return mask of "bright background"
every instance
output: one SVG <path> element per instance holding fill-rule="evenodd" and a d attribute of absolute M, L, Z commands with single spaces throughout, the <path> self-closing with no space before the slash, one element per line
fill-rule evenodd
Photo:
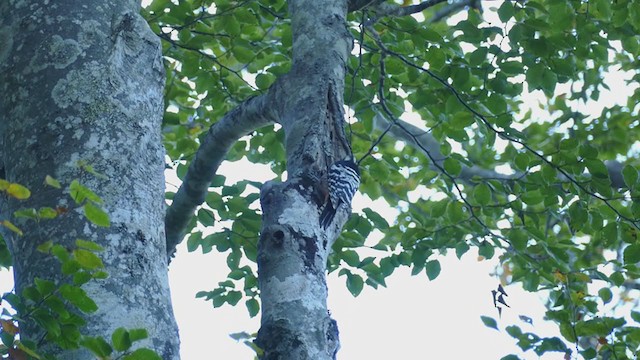
<path fill-rule="evenodd" d="M 337 357 L 342 360 L 377 359 L 467 359 L 494 360 L 513 352 L 523 359 L 563 359 L 562 353 L 549 353 L 541 358 L 531 352 L 523 355 L 511 337 L 503 329 L 509 325 L 518 325 L 525 332 L 534 332 L 541 336 L 559 336 L 555 325 L 543 322 L 544 306 L 542 295 L 524 292 L 519 285 L 506 286 L 510 308 L 503 308 L 501 319 L 493 305 L 491 293 L 500 282 L 496 272 L 498 253 L 492 260 L 480 260 L 475 249 L 471 249 L 459 261 L 452 252 L 439 258 L 443 270 L 437 279 L 429 281 L 424 273 L 411 277 L 407 268 L 399 269 L 387 279 L 388 287 L 375 290 L 366 286 L 360 296 L 355 298 L 347 291 L 344 278 L 337 277 L 337 272 L 328 275 L 329 307 L 340 328 L 341 349 Z M 252 360 L 254 354 L 247 346 L 230 338 L 229 334 L 243 331 L 254 333 L 259 329 L 259 317 L 250 319 L 242 301 L 235 307 L 225 306 L 214 309 L 210 302 L 194 298 L 197 291 L 214 289 L 218 282 L 226 280 L 226 254 L 211 253 L 204 255 L 198 252 L 188 253 L 183 242 L 169 270 L 174 310 L 180 329 L 182 358 L 186 360 L 214 359 L 237 360 Z M 634 88 L 624 85 L 623 79 L 630 76 L 620 72 L 605 75 L 613 92 L 602 89 L 600 101 L 577 105 L 580 111 L 597 115 L 605 107 L 624 103 Z M 240 161 L 233 163 L 225 162 L 218 172 L 225 175 L 229 184 L 251 175 L 250 180 L 263 181 L 271 179 L 273 175 L 246 162 Z M 524 94 L 527 106 L 544 119 L 546 114 L 536 105 L 547 101 L 538 90 L 532 94 Z M 0 294 L 11 290 L 13 286 L 11 273 L 0 269 Z M 485 327 L 480 319 L 481 315 L 492 317 L 498 321 L 499 331 Z M 354 202 L 354 211 L 373 204 L 368 199 L 358 196 Z M 392 222 L 395 211 L 376 205 L 372 206 Z M 172 189 L 178 183 L 171 174 L 167 174 L 168 188 Z M 500 21 L 488 10 L 484 16 L 494 24 Z M 533 325 L 522 321 L 520 315 L 533 319 Z M 568 90 L 559 84 L 557 94 Z"/>
<path fill-rule="evenodd" d="M 429 281 L 424 273 L 411 277 L 407 268 L 400 268 L 387 279 L 388 287 L 375 290 L 366 286 L 360 296 L 354 298 L 346 289 L 344 277 L 339 278 L 336 271 L 328 276 L 329 295 L 328 304 L 333 316 L 338 322 L 341 344 L 338 358 L 342 360 L 377 359 L 465 359 L 496 360 L 510 353 L 518 354 L 522 359 L 562 360 L 562 353 L 548 353 L 540 358 L 531 351 L 524 355 L 504 329 L 508 325 L 518 325 L 525 332 L 533 332 L 541 336 L 559 336 L 556 326 L 543 321 L 544 308 L 542 295 L 524 292 L 519 285 L 506 286 L 510 308 L 503 308 L 501 319 L 493 305 L 491 293 L 500 282 L 496 272 L 498 253 L 492 260 L 481 260 L 473 248 L 459 261 L 453 251 L 439 258 L 443 272 L 433 281 Z M 259 329 L 259 315 L 251 320 L 242 300 L 236 307 L 225 306 L 214 309 L 210 302 L 194 298 L 197 291 L 216 289 L 218 282 L 226 280 L 226 255 L 213 252 L 203 255 L 199 251 L 188 253 L 183 242 L 170 267 L 169 272 L 174 310 L 180 330 L 182 359 L 189 360 L 223 359 L 228 360 L 253 360 L 253 352 L 245 345 L 232 339 L 229 334 L 245 331 L 252 334 Z M 621 86 L 629 75 L 620 72 L 607 74 L 612 91 L 603 91 L 599 101 L 587 104 L 591 114 L 599 114 L 602 108 L 625 102 L 634 88 Z M 253 165 L 246 161 L 224 162 L 218 173 L 226 175 L 228 184 L 243 180 L 265 181 L 274 177 L 265 167 Z M 396 212 L 357 194 L 353 211 L 369 206 L 378 210 L 392 222 Z M 6 270 L 0 270 L 0 294 L 13 289 L 12 275 Z M 485 327 L 479 316 L 490 316 L 498 321 L 499 331 Z M 545 100 L 537 93 L 528 94 L 527 104 L 532 107 Z M 174 189 L 179 182 L 171 173 L 167 173 L 167 188 Z M 519 319 L 520 314 L 533 319 L 533 326 Z"/>

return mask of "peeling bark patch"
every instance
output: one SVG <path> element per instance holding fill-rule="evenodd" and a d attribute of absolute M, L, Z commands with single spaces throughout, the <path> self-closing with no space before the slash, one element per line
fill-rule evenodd
<path fill-rule="evenodd" d="M 326 334 L 327 339 L 328 353 L 333 356 L 331 357 L 336 360 L 337 353 L 340 348 L 339 335 L 339 331 L 338 326 L 336 320 L 332 319 L 333 318 L 328 317 L 328 324 Z"/>
<path fill-rule="evenodd" d="M 269 349 L 273 350 L 265 353 L 262 358 L 264 360 L 295 359 L 303 360 L 308 358 L 303 356 L 304 352 L 297 350 L 304 346 L 304 344 L 291 329 L 291 324 L 283 319 L 264 323 L 258 332 L 258 335 L 255 341 L 256 345 L 263 349 Z M 293 348 L 294 354 L 290 353 Z"/>
<path fill-rule="evenodd" d="M 52 66 L 56 69 L 62 69 L 75 62 L 81 52 L 81 48 L 77 41 L 70 39 L 64 39 L 58 35 L 53 35 L 52 37 L 44 41 L 37 49 L 30 63 L 30 70 L 34 72 L 38 72 Z"/>
<path fill-rule="evenodd" d="M 277 246 L 277 247 L 281 247 L 283 243 L 284 239 L 284 233 L 282 230 L 278 230 L 273 233 L 273 237 L 274 239 L 273 244 Z"/>
<path fill-rule="evenodd" d="M 142 243 L 144 246 L 147 242 L 147 240 L 144 234 L 141 230 L 138 230 L 136 233 L 136 239 Z"/>
<path fill-rule="evenodd" d="M 317 269 L 314 265 L 315 260 L 318 248 L 314 239 L 309 237 L 301 237 L 300 242 L 300 250 L 304 257 L 304 263 L 307 268 L 311 270 Z"/>

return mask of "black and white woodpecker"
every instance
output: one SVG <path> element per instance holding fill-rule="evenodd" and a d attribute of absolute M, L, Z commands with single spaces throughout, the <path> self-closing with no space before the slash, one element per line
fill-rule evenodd
<path fill-rule="evenodd" d="M 340 206 L 350 206 L 353 198 L 360 184 L 360 175 L 357 164 L 351 156 L 345 159 L 338 161 L 331 165 L 327 176 L 328 196 L 328 201 L 325 206 L 323 211 L 320 216 L 320 225 L 325 229 L 331 224 Z"/>

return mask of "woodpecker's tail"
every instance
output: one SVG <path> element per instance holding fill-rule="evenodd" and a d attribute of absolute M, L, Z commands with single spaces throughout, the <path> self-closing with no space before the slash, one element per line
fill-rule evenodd
<path fill-rule="evenodd" d="M 319 221 L 322 228 L 325 229 L 330 225 L 334 218 L 336 214 L 336 210 L 333 207 L 331 203 L 327 203 L 323 211 L 320 216 L 320 221 Z"/>

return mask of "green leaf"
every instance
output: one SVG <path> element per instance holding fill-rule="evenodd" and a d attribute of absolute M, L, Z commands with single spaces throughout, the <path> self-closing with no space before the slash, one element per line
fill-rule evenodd
<path fill-rule="evenodd" d="M 242 256 L 241 252 L 235 249 L 227 256 L 227 266 L 232 270 L 236 269 L 239 267 L 239 263 Z"/>
<path fill-rule="evenodd" d="M 610 289 L 605 287 L 606 288 L 602 288 L 598 291 L 598 295 L 602 300 L 605 305 L 606 304 L 610 302 L 612 298 L 612 293 Z"/>
<path fill-rule="evenodd" d="M 50 251 L 53 246 L 53 241 L 51 240 L 49 240 L 45 242 L 39 245 L 38 245 L 36 249 L 38 252 L 47 253 Z"/>
<path fill-rule="evenodd" d="M 56 218 L 58 214 L 55 209 L 48 207 L 41 207 L 43 208 L 38 209 L 38 217 L 42 219 L 51 219 Z"/>
<path fill-rule="evenodd" d="M 81 239 L 76 239 L 75 243 L 77 247 L 81 248 L 95 252 L 99 252 L 104 251 L 104 248 L 95 242 Z"/>
<path fill-rule="evenodd" d="M 485 103 L 486 105 L 493 114 L 498 115 L 505 113 L 507 110 L 507 104 L 503 96 L 494 93 L 494 94 L 490 95 L 486 102 Z"/>
<path fill-rule="evenodd" d="M 227 293 L 226 301 L 231 305 L 234 306 L 242 299 L 242 294 L 240 291 L 232 290 Z"/>
<path fill-rule="evenodd" d="M 450 123 L 451 127 L 458 129 L 462 129 L 475 123 L 474 119 L 473 114 L 467 111 L 462 111 L 455 113 Z"/>
<path fill-rule="evenodd" d="M 97 204 L 102 204 L 102 201 L 100 197 L 92 191 L 79 183 L 77 180 L 73 180 L 69 187 L 70 194 L 74 201 L 78 204 L 82 203 L 83 201 L 87 199 Z"/>
<path fill-rule="evenodd" d="M 634 167 L 630 165 L 626 165 L 623 169 L 622 172 L 622 176 L 623 174 L 624 181 L 628 188 L 632 188 L 637 184 L 638 180 L 638 172 Z"/>
<path fill-rule="evenodd" d="M 624 283 L 625 279 L 623 274 L 621 272 L 615 271 L 617 272 L 612 273 L 609 277 L 612 282 L 615 286 L 620 286 Z"/>
<path fill-rule="evenodd" d="M 0 222 L 0 226 L 1 225 L 7 228 L 13 232 L 21 236 L 23 235 L 23 233 L 21 229 L 16 226 L 8 220 L 4 220 Z"/>
<path fill-rule="evenodd" d="M 192 233 L 187 240 L 187 249 L 190 253 L 191 252 L 195 251 L 201 243 L 202 239 L 202 233 L 198 231 L 199 232 Z M 203 247 L 203 251 L 204 253 L 208 252 L 208 251 L 204 251 L 204 245 Z M 211 247 L 209 247 L 209 251 L 211 250 Z"/>
<path fill-rule="evenodd" d="M 112 347 L 101 337 L 85 337 L 79 342 L 82 346 L 90 350 L 92 353 L 101 358 L 108 358 L 113 351 Z"/>
<path fill-rule="evenodd" d="M 240 45 L 236 45 L 238 46 L 233 47 L 232 52 L 233 54 L 239 62 L 243 63 L 247 63 L 251 61 L 252 60 L 254 56 L 254 52 L 250 49 L 246 47 Z"/>
<path fill-rule="evenodd" d="M 459 259 L 470 249 L 469 245 L 464 241 L 461 241 L 457 243 L 455 249 L 456 255 L 458 258 Z"/>
<path fill-rule="evenodd" d="M 474 188 L 474 190 L 473 194 L 476 201 L 481 205 L 486 205 L 490 203 L 491 199 L 491 191 L 488 185 L 484 183 L 481 183 Z"/>
<path fill-rule="evenodd" d="M 514 16 L 515 10 L 514 12 L 514 7 L 511 1 L 505 1 L 498 9 L 498 15 L 500 19 L 503 23 L 506 23 L 510 18 Z"/>
<path fill-rule="evenodd" d="M 38 278 L 34 278 L 34 283 L 37 289 L 42 296 L 46 296 L 54 292 L 56 288 L 55 283 L 51 281 Z"/>
<path fill-rule="evenodd" d="M 438 70 L 443 68 L 445 64 L 446 60 L 446 54 L 440 49 L 435 47 L 431 47 L 425 52 L 425 57 L 428 63 L 430 68 L 433 69 Z"/>
<path fill-rule="evenodd" d="M 51 253 L 59 259 L 63 263 L 69 260 L 70 256 L 69 252 L 62 246 L 58 244 L 51 246 Z"/>
<path fill-rule="evenodd" d="M 211 211 L 207 209 L 202 208 L 198 210 L 197 214 L 197 218 L 200 223 L 205 227 L 209 227 L 214 225 L 215 219 L 212 211 Z"/>
<path fill-rule="evenodd" d="M 496 320 L 490 317 L 486 316 L 481 316 L 481 319 L 485 326 L 499 331 Z"/>
<path fill-rule="evenodd" d="M 447 215 L 450 221 L 454 223 L 460 222 L 461 221 L 465 218 L 465 214 L 463 209 L 463 205 L 459 202 L 455 201 L 453 201 L 448 204 L 447 209 Z"/>
<path fill-rule="evenodd" d="M 61 296 L 67 300 L 83 312 L 88 313 L 95 312 L 98 308 L 94 301 L 88 296 L 84 290 L 78 287 L 67 284 L 63 284 L 60 288 L 60 292 Z"/>
<path fill-rule="evenodd" d="M 112 340 L 113 348 L 117 351 L 126 351 L 132 346 L 132 342 L 129 336 L 129 332 L 125 328 L 121 327 L 115 330 L 112 334 Z"/>
<path fill-rule="evenodd" d="M 93 270 L 99 268 L 104 268 L 104 264 L 100 258 L 92 252 L 84 249 L 77 249 L 72 252 L 75 257 L 76 261 L 84 268 L 89 270 Z"/>
<path fill-rule="evenodd" d="M 517 61 L 506 61 L 500 64 L 500 68 L 502 72 L 508 75 L 518 75 L 523 73 L 524 71 L 522 63 Z"/>
<path fill-rule="evenodd" d="M 24 200 L 29 198 L 31 194 L 29 190 L 25 187 L 19 184 L 15 183 L 11 183 L 6 190 L 7 194 L 19 200 Z"/>
<path fill-rule="evenodd" d="M 367 208 L 363 209 L 363 211 L 366 215 L 369 220 L 371 220 L 377 230 L 384 230 L 389 228 L 389 225 L 387 221 L 380 215 L 376 212 L 369 208 Z"/>
<path fill-rule="evenodd" d="M 340 258 L 346 262 L 349 266 L 358 267 L 359 267 L 360 260 L 359 257 L 358 253 L 352 250 L 347 250 L 343 251 L 339 254 Z"/>
<path fill-rule="evenodd" d="M 148 333 L 146 329 L 142 328 L 137 328 L 133 329 L 129 329 L 129 337 L 131 342 L 134 342 L 148 338 Z"/>
<path fill-rule="evenodd" d="M 32 315 L 35 320 L 38 324 L 40 326 L 44 328 L 50 336 L 55 337 L 53 338 L 60 336 L 61 330 L 60 324 L 55 318 L 44 311 L 36 310 Z"/>
<path fill-rule="evenodd" d="M 36 209 L 32 208 L 24 208 L 16 210 L 13 214 L 15 218 L 25 218 L 34 220 L 38 219 L 38 215 Z"/>
<path fill-rule="evenodd" d="M 441 270 L 441 266 L 438 260 L 432 260 L 427 262 L 425 267 L 427 275 L 429 279 L 430 280 L 434 280 L 440 274 Z"/>
<path fill-rule="evenodd" d="M 613 244 L 615 244 L 618 240 L 618 228 L 617 223 L 613 222 L 611 222 L 605 226 L 602 231 L 602 233 L 606 243 Z"/>
<path fill-rule="evenodd" d="M 57 189 L 61 189 L 61 185 L 59 181 L 49 175 L 46 175 L 45 179 L 45 183 L 48 185 Z"/>
<path fill-rule="evenodd" d="M 259 313 L 260 305 L 258 301 L 254 298 L 253 298 L 246 300 L 245 304 L 249 313 L 250 317 L 254 317 Z"/>
<path fill-rule="evenodd" d="M 84 203 L 84 213 L 86 218 L 94 224 L 99 226 L 106 227 L 110 227 L 110 222 L 108 214 L 101 209 L 90 202 Z"/>
<path fill-rule="evenodd" d="M 92 274 L 90 272 L 84 271 L 79 271 L 74 274 L 73 275 L 73 285 L 78 286 L 85 284 L 89 281 L 94 278 Z"/>
<path fill-rule="evenodd" d="M 237 341 L 252 339 L 254 336 L 246 332 L 239 332 L 237 333 L 228 334 L 230 335 L 228 336 Z"/>
<path fill-rule="evenodd" d="M 81 268 L 80 264 L 74 259 L 70 258 L 70 259 L 62 263 L 62 265 L 61 269 L 63 274 L 67 275 L 71 275 L 79 271 Z"/>
<path fill-rule="evenodd" d="M 12 257 L 9 251 L 6 243 L 3 236 L 0 233 L 0 268 L 6 268 L 8 269 L 13 263 Z"/>
<path fill-rule="evenodd" d="M 495 252 L 495 248 L 487 241 L 482 241 L 478 249 L 479 255 L 482 256 L 487 259 L 491 259 L 494 256 Z"/>
<path fill-rule="evenodd" d="M 511 243 L 516 250 L 521 251 L 525 250 L 528 242 L 529 238 L 526 232 L 522 230 L 518 229 L 511 229 L 513 230 L 509 231 L 508 236 L 511 241 Z"/>
<path fill-rule="evenodd" d="M 605 164 L 601 161 L 597 159 L 585 159 L 584 161 L 587 168 L 591 174 L 595 177 L 599 178 L 608 179 L 609 175 L 608 170 Z"/>
<path fill-rule="evenodd" d="M 633 244 L 626 247 L 623 254 L 624 262 L 627 264 L 632 264 L 636 263 L 640 261 L 640 244 Z"/>
<path fill-rule="evenodd" d="M 123 357 L 123 360 L 162 360 L 160 356 L 155 352 L 152 350 L 145 348 L 139 348 L 141 349 L 137 349 L 131 353 Z"/>
<path fill-rule="evenodd" d="M 508 354 L 510 355 L 507 355 L 501 358 L 500 360 L 519 360 L 521 359 L 517 356 L 512 354 Z"/>
<path fill-rule="evenodd" d="M 43 297 L 37 289 L 36 287 L 31 286 L 26 288 L 22 291 L 22 296 L 27 299 L 32 301 L 32 302 L 36 303 L 42 300 Z"/>
<path fill-rule="evenodd" d="M 346 281 L 347 288 L 351 293 L 354 297 L 356 297 L 360 294 L 363 289 L 364 282 L 361 276 L 357 274 L 353 274 L 347 273 L 347 283 Z"/>
<path fill-rule="evenodd" d="M 262 90 L 268 89 L 275 80 L 276 79 L 275 75 L 274 75 L 270 73 L 262 73 L 257 75 L 255 80 L 256 84 L 257 87 Z"/>

